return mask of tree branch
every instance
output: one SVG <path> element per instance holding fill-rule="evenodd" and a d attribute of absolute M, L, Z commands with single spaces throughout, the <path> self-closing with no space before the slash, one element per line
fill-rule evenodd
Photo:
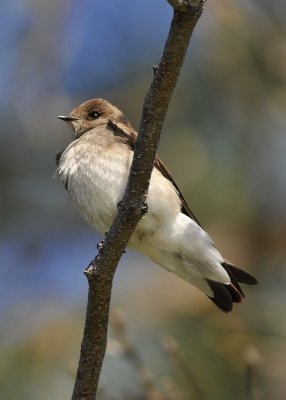
<path fill-rule="evenodd" d="M 167 0 L 174 8 L 173 18 L 161 61 L 155 71 L 153 80 L 145 98 L 139 132 L 127 185 L 123 199 L 120 203 L 118 213 L 96 257 L 85 271 L 89 285 L 87 311 L 78 369 L 73 393 L 72 400 L 91 400 L 95 399 L 98 383 L 106 348 L 109 311 L 113 277 L 120 258 L 138 222 L 147 211 L 147 193 L 159 139 L 168 106 L 180 72 L 192 32 L 201 14 L 206 0 L 193 1 Z"/>
<path fill-rule="evenodd" d="M 202 10 L 200 11 L 202 12 L 203 7 L 206 0 L 205 1 L 197 0 L 167 0 L 169 3 L 174 9 L 175 10 L 180 12 L 187 11 L 191 8 L 194 10 L 195 7 L 197 7 Z"/>

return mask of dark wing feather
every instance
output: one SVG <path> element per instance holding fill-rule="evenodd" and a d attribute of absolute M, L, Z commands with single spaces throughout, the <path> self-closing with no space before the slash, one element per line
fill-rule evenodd
<path fill-rule="evenodd" d="M 242 270 L 234 266 L 228 262 L 224 261 L 222 264 L 223 267 L 227 272 L 231 280 L 231 284 L 229 285 L 207 279 L 207 281 L 213 292 L 213 297 L 209 297 L 222 311 L 227 312 L 231 311 L 234 303 L 238 303 L 242 302 L 245 297 L 239 283 L 243 283 L 252 285 L 257 283 L 257 281 L 253 276 Z M 164 177 L 171 181 L 177 191 L 182 203 L 182 212 L 191 218 L 201 226 L 190 209 L 187 203 L 175 182 L 172 177 L 169 171 L 157 155 L 155 162 L 155 167 L 162 173 Z"/>
<path fill-rule="evenodd" d="M 160 172 L 161 172 L 163 176 L 171 182 L 176 189 L 182 204 L 182 210 L 181 208 L 182 213 L 183 213 L 192 219 L 200 226 L 201 226 L 199 222 L 192 212 L 185 199 L 169 171 L 162 161 L 157 155 L 156 157 L 154 165 Z"/>
<path fill-rule="evenodd" d="M 107 123 L 108 127 L 112 130 L 115 136 L 116 137 L 123 142 L 127 144 L 130 148 L 130 149 L 134 150 L 137 137 L 137 133 L 132 127 L 130 124 L 122 123 L 117 120 L 110 118 Z"/>

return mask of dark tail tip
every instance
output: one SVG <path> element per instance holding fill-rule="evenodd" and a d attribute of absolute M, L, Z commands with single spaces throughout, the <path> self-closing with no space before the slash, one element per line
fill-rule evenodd
<path fill-rule="evenodd" d="M 243 301 L 244 295 L 242 291 L 237 289 L 233 284 L 228 285 L 210 280 L 207 281 L 213 292 L 213 297 L 209 297 L 217 307 L 218 306 L 223 312 L 230 312 L 233 307 L 233 303 L 239 303 Z"/>
<path fill-rule="evenodd" d="M 223 262 L 222 265 L 229 274 L 231 273 L 236 280 L 238 282 L 251 285 L 257 284 L 258 282 L 255 277 L 243 270 L 227 262 Z"/>
<path fill-rule="evenodd" d="M 213 292 L 213 297 L 209 297 L 213 302 L 217 306 L 224 312 L 230 312 L 233 307 L 233 303 L 238 303 L 242 302 L 245 297 L 239 283 L 243 283 L 251 285 L 257 284 L 257 280 L 253 276 L 246 272 L 226 262 L 223 262 L 222 265 L 227 272 L 231 280 L 231 284 L 228 285 L 210 280 L 206 279 L 209 285 Z"/>

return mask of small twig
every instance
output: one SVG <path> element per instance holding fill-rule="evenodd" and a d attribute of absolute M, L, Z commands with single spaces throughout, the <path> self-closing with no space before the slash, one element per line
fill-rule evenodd
<path fill-rule="evenodd" d="M 167 400 L 188 400 L 184 392 L 180 389 L 174 381 L 173 378 L 174 377 L 166 376 L 165 377 L 160 379 L 160 386 L 162 386 L 163 393 L 167 396 Z"/>
<path fill-rule="evenodd" d="M 197 379 L 190 366 L 187 362 L 176 341 L 170 336 L 166 336 L 162 341 L 162 345 L 164 349 L 169 355 L 171 357 L 175 360 L 180 369 L 184 374 L 188 380 L 192 387 L 196 395 L 197 399 L 202 400 L 207 400 L 204 393 L 197 380 Z"/>
<path fill-rule="evenodd" d="M 113 330 L 117 339 L 121 346 L 122 356 L 123 356 L 130 361 L 136 371 L 144 389 L 144 393 L 147 400 L 166 400 L 162 393 L 160 393 L 155 384 L 149 369 L 145 365 L 140 355 L 134 346 L 130 341 L 128 337 L 125 319 L 122 313 L 118 310 L 113 310 L 112 313 L 112 319 L 111 319 Z"/>
<path fill-rule="evenodd" d="M 255 347 L 251 346 L 250 346 L 245 350 L 244 354 L 244 358 L 246 363 L 246 370 L 245 377 L 246 375 L 245 390 L 245 399 L 248 400 L 258 400 L 260 397 L 257 390 L 256 383 L 256 379 L 257 371 L 258 367 L 261 362 L 261 357 L 258 351 Z"/>

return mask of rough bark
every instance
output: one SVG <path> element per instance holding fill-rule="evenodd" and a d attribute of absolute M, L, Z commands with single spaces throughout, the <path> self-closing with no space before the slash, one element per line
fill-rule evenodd
<path fill-rule="evenodd" d="M 89 288 L 86 318 L 78 368 L 72 400 L 95 400 L 99 378 L 106 349 L 109 311 L 113 277 L 122 254 L 137 224 L 147 211 L 146 201 L 148 188 L 159 139 L 168 106 L 178 78 L 193 30 L 202 12 L 205 0 L 196 1 L 192 0 L 168 0 L 174 9 L 173 17 L 169 33 L 159 66 L 154 68 L 154 77 L 145 98 L 139 132 L 127 186 L 123 199 L 119 204 L 118 213 L 105 239 L 101 245 L 98 254 L 85 271 L 88 280 Z"/>

